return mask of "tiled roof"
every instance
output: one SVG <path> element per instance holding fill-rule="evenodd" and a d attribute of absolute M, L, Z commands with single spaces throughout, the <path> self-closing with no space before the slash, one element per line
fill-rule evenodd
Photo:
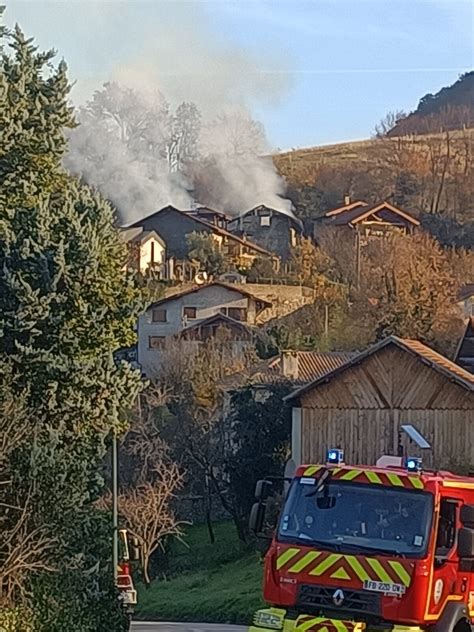
<path fill-rule="evenodd" d="M 360 200 L 358 201 L 354 201 L 344 205 L 330 210 L 325 213 L 325 217 L 330 217 L 349 210 L 361 207 L 366 207 L 369 205 L 364 201 Z"/>
<path fill-rule="evenodd" d="M 371 206 L 360 206 L 341 211 L 333 216 L 327 214 L 325 217 L 330 217 L 332 225 L 345 225 L 351 223 L 356 223 L 363 220 L 371 215 L 383 210 L 387 210 L 407 221 L 415 225 L 419 225 L 421 223 L 417 219 L 408 213 L 386 202 L 382 202 Z"/>
<path fill-rule="evenodd" d="M 198 224 L 202 225 L 209 229 L 216 234 L 244 245 L 250 249 L 268 256 L 272 257 L 276 256 L 274 254 L 259 245 L 247 240 L 245 240 L 224 229 L 206 221 L 200 217 L 193 215 L 169 205 L 129 225 L 124 226 L 123 228 L 131 228 L 139 226 L 146 220 L 163 212 L 175 212 L 187 217 L 188 217 Z"/>
<path fill-rule="evenodd" d="M 400 348 L 421 358 L 432 368 L 454 382 L 470 391 L 474 391 L 474 375 L 470 373 L 452 361 L 420 342 L 416 340 L 401 338 L 394 336 L 390 336 L 359 354 L 357 354 L 348 362 L 305 385 L 297 389 L 285 399 L 291 400 L 296 399 L 301 395 L 322 383 L 334 378 L 344 371 L 358 364 L 366 358 L 372 355 L 390 344 L 393 344 Z"/>
<path fill-rule="evenodd" d="M 302 384 L 307 383 L 322 376 L 347 363 L 357 354 L 346 352 L 327 352 L 305 351 L 296 352 L 298 371 L 296 381 Z"/>
<path fill-rule="evenodd" d="M 405 339 L 399 339 L 400 342 L 406 347 L 412 351 L 430 362 L 433 367 L 443 373 L 448 377 L 457 378 L 457 381 L 461 381 L 472 390 L 474 390 L 474 375 L 470 373 L 452 361 L 420 342 L 415 340 Z"/>

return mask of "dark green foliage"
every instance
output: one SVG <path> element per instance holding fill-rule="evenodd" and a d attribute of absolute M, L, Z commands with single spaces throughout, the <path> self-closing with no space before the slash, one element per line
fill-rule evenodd
<path fill-rule="evenodd" d="M 126 365 L 115 365 L 112 352 L 133 342 L 133 327 L 140 305 L 140 295 L 123 271 L 126 254 L 115 230 L 113 208 L 98 195 L 69 176 L 60 163 L 66 150 L 65 130 L 75 125 L 68 102 L 69 86 L 64 62 L 52 67 L 53 53 L 39 53 L 18 29 L 5 37 L 10 50 L 2 55 L 0 83 L 0 367 L 10 364 L 14 392 L 23 395 L 31 423 L 26 437 L 10 457 L 18 502 L 28 498 L 30 528 L 44 527 L 56 542 L 49 559 L 56 572 L 37 572 L 27 579 L 33 589 L 33 608 L 37 617 L 36 630 L 51 631 L 121 630 L 121 618 L 114 592 L 110 565 L 110 516 L 99 516 L 91 505 L 103 489 L 101 465 L 110 431 L 124 428 L 125 414 L 140 389 L 140 377 Z"/>
<path fill-rule="evenodd" d="M 257 391 L 251 386 L 238 391 L 232 396 L 230 422 L 232 430 L 231 447 L 225 457 L 224 467 L 229 481 L 229 496 L 232 500 L 234 515 L 239 517 L 241 530 L 246 531 L 249 515 L 254 499 L 255 483 L 266 476 L 283 476 L 285 465 L 288 459 L 291 434 L 291 407 L 281 400 L 292 391 L 292 385 L 286 382 L 267 386 L 265 394 L 260 397 Z"/>
<path fill-rule="evenodd" d="M 187 240 L 189 248 L 189 258 L 198 262 L 201 270 L 204 270 L 211 278 L 217 276 L 225 271 L 225 259 L 218 245 L 211 234 L 194 232 L 187 236 Z"/>

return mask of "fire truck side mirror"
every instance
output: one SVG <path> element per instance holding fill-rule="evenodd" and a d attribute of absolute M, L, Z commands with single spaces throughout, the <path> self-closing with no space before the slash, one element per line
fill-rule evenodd
<path fill-rule="evenodd" d="M 136 537 L 132 537 L 131 539 L 130 537 L 130 560 L 132 561 L 136 561 L 140 560 L 140 547 L 138 539 Z"/>
<path fill-rule="evenodd" d="M 256 502 L 252 507 L 249 520 L 249 528 L 256 536 L 262 533 L 263 529 L 265 513 L 265 506 L 260 502 Z"/>
<path fill-rule="evenodd" d="M 257 481 L 255 491 L 255 499 L 259 501 L 264 500 L 268 497 L 272 483 L 265 479 Z"/>

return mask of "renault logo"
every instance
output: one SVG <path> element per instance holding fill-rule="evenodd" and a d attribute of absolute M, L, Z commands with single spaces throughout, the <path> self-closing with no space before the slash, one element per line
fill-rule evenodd
<path fill-rule="evenodd" d="M 339 589 L 334 592 L 332 599 L 334 604 L 335 605 L 339 607 L 344 603 L 345 597 L 344 593 L 341 589 Z"/>

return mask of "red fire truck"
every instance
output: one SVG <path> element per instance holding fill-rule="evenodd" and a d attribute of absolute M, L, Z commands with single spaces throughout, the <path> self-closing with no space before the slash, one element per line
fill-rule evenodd
<path fill-rule="evenodd" d="M 287 492 L 270 547 L 265 558 L 264 597 L 270 607 L 256 612 L 250 632 L 281 630 L 288 632 L 387 632 L 471 632 L 474 628 L 474 479 L 442 471 L 423 471 L 420 458 L 408 458 L 394 466 L 380 460 L 377 467 L 344 465 L 342 450 L 329 450 L 326 465 L 305 465 L 298 468 Z M 260 535 L 265 529 L 265 510 L 268 505 L 272 480 L 258 482 L 256 492 L 257 502 L 252 510 L 251 528 Z"/>
<path fill-rule="evenodd" d="M 140 551 L 137 539 L 130 536 L 126 529 L 118 529 L 119 558 L 119 563 L 117 569 L 116 583 L 124 613 L 128 620 L 130 626 L 134 608 L 137 603 L 137 593 L 133 583 L 132 572 L 132 562 L 140 560 Z"/>

